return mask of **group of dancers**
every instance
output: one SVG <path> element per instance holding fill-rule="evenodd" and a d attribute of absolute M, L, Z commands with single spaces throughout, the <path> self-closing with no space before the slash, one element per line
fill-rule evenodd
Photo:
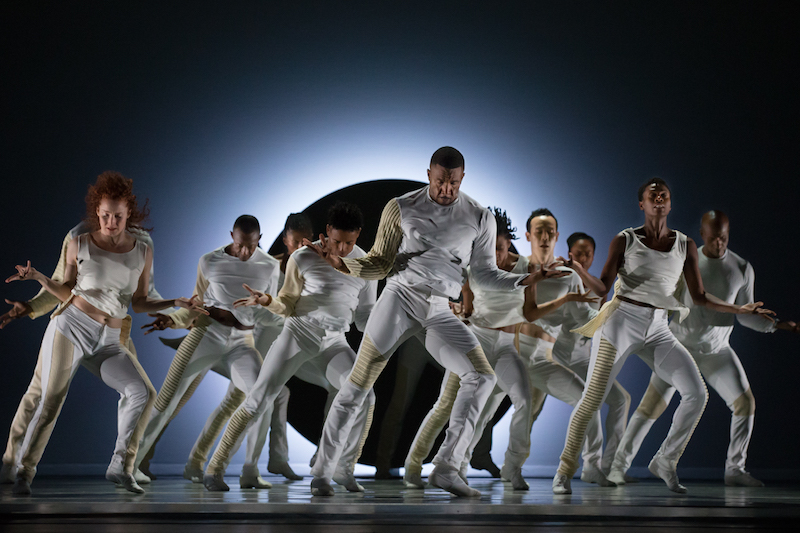
<path fill-rule="evenodd" d="M 0 328 L 25 315 L 35 319 L 53 309 L 32 378 L 11 425 L 0 481 L 13 484 L 13 494 L 27 495 L 77 367 L 85 366 L 118 392 L 118 438 L 105 477 L 135 494 L 154 478 L 148 466 L 156 443 L 210 369 L 231 380 L 226 396 L 209 418 L 188 457 L 183 476 L 213 491 L 230 490 L 223 478 L 231 458 L 247 436 L 246 459 L 238 482 L 242 488 L 269 489 L 257 466 L 269 433 L 269 472 L 300 480 L 290 467 L 286 436 L 287 382 L 293 375 L 327 390 L 326 416 L 312 467 L 311 494 L 334 496 L 333 482 L 352 492 L 365 491 L 352 474 L 371 426 L 375 400 L 373 385 L 397 348 L 413 339 L 445 370 L 440 395 L 417 432 L 405 462 L 404 485 L 409 489 L 423 489 L 422 463 L 446 424 L 445 437 L 435 456 L 427 483 L 462 497 L 480 497 L 465 475 L 477 443 L 505 396 L 513 403 L 508 446 L 499 476 L 516 490 L 529 489 L 521 470 L 530 450 L 530 432 L 548 394 L 574 407 L 552 492 L 568 495 L 582 454 L 582 481 L 609 487 L 634 481 L 626 473 L 647 432 L 678 390 L 681 398 L 668 433 L 648 468 L 674 492 L 686 492 L 675 470 L 706 405 L 708 381 L 733 411 L 724 480 L 727 485 L 762 486 L 745 468 L 756 403 L 745 373 L 729 342 L 735 314 L 743 325 L 758 331 L 799 331 L 796 322 L 778 320 L 753 297 L 754 274 L 750 264 L 727 248 L 730 225 L 726 214 L 713 210 L 701 218 L 702 246 L 667 225 L 672 193 L 663 179 L 651 178 L 637 192 L 645 224 L 616 234 L 600 277 L 589 274 L 596 243 L 590 235 L 578 232 L 568 239 L 569 257 L 555 257 L 559 221 L 549 209 L 533 210 L 524 227 L 531 255 L 511 252 L 516 230 L 502 209 L 487 210 L 461 191 L 465 161 L 458 149 L 442 147 L 431 156 L 427 186 L 390 200 L 383 210 L 374 245 L 367 253 L 356 244 L 365 221 L 357 205 L 341 202 L 330 207 L 325 232 L 314 241 L 310 222 L 301 214 L 290 215 L 283 232 L 287 253 L 275 258 L 260 249 L 261 230 L 257 218 L 244 214 L 234 222 L 230 243 L 200 257 L 193 295 L 165 300 L 153 287 L 153 243 L 143 225 L 148 209 L 139 207 L 130 180 L 115 172 L 102 173 L 86 195 L 86 219 L 67 234 L 55 272 L 49 278 L 27 263 L 5 281 L 35 280 L 43 289 L 28 302 L 5 300 L 13 307 L 0 317 Z M 190 329 L 187 335 L 173 343 L 177 351 L 158 394 L 137 359 L 128 308 L 153 317 L 146 330 Z M 630 396 L 615 379 L 629 355 L 636 353 L 653 371 L 647 391 L 629 422 Z M 365 334 L 356 354 L 344 338 L 353 322 Z M 608 403 L 605 446 L 599 409 Z M 376 281 L 386 278 L 386 286 L 378 297 Z"/>

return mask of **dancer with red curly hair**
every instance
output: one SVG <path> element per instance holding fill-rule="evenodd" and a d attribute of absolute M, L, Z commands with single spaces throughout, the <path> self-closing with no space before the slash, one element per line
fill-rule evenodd
<path fill-rule="evenodd" d="M 39 401 L 27 407 L 33 412 L 17 457 L 17 470 L 13 493 L 24 496 L 31 493 L 30 486 L 76 370 L 82 364 L 123 396 L 118 409 L 118 437 L 106 478 L 135 493 L 144 493 L 133 478 L 132 471 L 139 440 L 155 398 L 155 390 L 137 360 L 119 341 L 129 303 L 136 312 L 151 312 L 174 306 L 194 309 L 198 307 L 195 301 L 184 298 L 171 300 L 155 299 L 148 296 L 153 249 L 133 235 L 148 214 L 147 208 L 139 209 L 131 180 L 116 172 L 104 172 L 90 188 L 86 198 L 88 224 L 92 231 L 71 240 L 67 246 L 63 280 L 54 280 L 40 273 L 28 262 L 26 266 L 17 265 L 17 273 L 5 281 L 35 280 L 62 302 L 53 315 L 44 337 L 36 370 L 28 391 L 38 393 Z"/>

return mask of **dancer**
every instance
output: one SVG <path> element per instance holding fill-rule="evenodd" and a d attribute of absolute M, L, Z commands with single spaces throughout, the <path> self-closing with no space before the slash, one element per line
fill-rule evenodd
<path fill-rule="evenodd" d="M 755 402 L 747 377 L 739 358 L 728 342 L 734 326 L 734 315 L 698 308 L 692 310 L 687 319 L 679 324 L 674 322 L 669 326 L 675 336 L 694 358 L 704 378 L 720 395 L 731 410 L 730 441 L 725 465 L 724 482 L 729 486 L 763 487 L 763 483 L 749 474 L 745 468 L 748 448 L 754 425 Z M 754 302 L 754 272 L 750 263 L 728 249 L 729 231 L 729 218 L 722 211 L 713 210 L 704 214 L 701 220 L 700 236 L 705 244 L 699 248 L 698 265 L 701 278 L 705 289 L 729 303 L 741 305 Z M 655 420 L 664 412 L 676 389 L 653 373 L 648 388 L 630 422 L 614 461 L 609 478 L 622 480 Z M 773 322 L 763 316 L 747 314 L 736 317 L 743 326 L 762 332 L 773 332 L 779 329 L 798 333 L 798 325 L 790 321 Z"/>
<path fill-rule="evenodd" d="M 428 172 L 429 185 L 389 201 L 383 211 L 375 242 L 369 254 L 362 258 L 342 258 L 325 243 L 313 245 L 313 249 L 333 267 L 354 277 L 377 280 L 388 276 L 386 285 L 367 324 L 355 367 L 334 400 L 324 426 L 317 459 L 313 467 L 312 495 L 334 495 L 330 483 L 354 423 L 376 380 L 396 348 L 412 335 L 425 332 L 425 347 L 432 357 L 460 378 L 461 383 L 450 418 L 450 425 L 443 445 L 434 461 L 436 467 L 428 480 L 434 485 L 461 496 L 480 496 L 479 492 L 468 487 L 457 473 L 475 427 L 475 422 L 497 380 L 476 337 L 450 310 L 448 298 L 458 298 L 467 266 L 471 266 L 474 278 L 488 289 L 513 291 L 534 281 L 534 276 L 498 271 L 494 258 L 495 222 L 490 212 L 459 190 L 464 173 L 464 157 L 453 147 L 442 147 L 433 154 Z"/>
<path fill-rule="evenodd" d="M 202 256 L 198 264 L 198 275 L 193 297 L 205 302 L 210 312 L 209 316 L 190 311 L 179 311 L 167 316 L 158 316 L 154 322 L 146 326 L 152 331 L 167 328 L 184 328 L 192 324 L 191 332 L 181 343 L 156 400 L 151 417 L 143 436 L 137 463 L 141 461 L 172 416 L 184 395 L 196 378 L 216 365 L 220 373 L 229 375 L 234 387 L 247 393 L 255 383 L 262 359 L 246 331 L 259 321 L 258 312 L 254 310 L 235 310 L 232 302 L 248 293 L 241 286 L 245 283 L 271 290 L 277 288 L 280 273 L 278 261 L 258 247 L 261 236 L 259 221 L 251 215 L 241 215 L 235 222 L 231 233 L 232 243 L 218 248 Z M 240 478 L 241 488 L 268 488 L 272 485 L 260 477 L 257 464 L 269 429 L 270 418 L 266 418 L 255 425 L 249 437 L 248 453 Z M 198 475 L 195 470 L 203 453 L 194 450 L 183 474 L 190 479 Z M 219 428 L 207 427 L 196 448 L 210 447 Z"/>
<path fill-rule="evenodd" d="M 577 455 L 588 424 L 607 396 L 613 382 L 630 354 L 635 353 L 647 363 L 661 379 L 675 387 L 681 395 L 681 401 L 674 415 L 671 427 L 665 439 L 649 465 L 650 472 L 664 480 L 670 490 L 685 494 L 686 488 L 679 483 L 676 466 L 705 407 L 707 399 L 707 390 L 696 364 L 668 327 L 667 314 L 671 309 L 679 314 L 678 321 L 689 311 L 674 295 L 682 272 L 694 305 L 725 313 L 771 315 L 771 311 L 761 308 L 762 301 L 743 305 L 730 304 L 706 292 L 699 272 L 697 248 L 693 241 L 680 232 L 667 228 L 667 217 L 671 209 L 671 192 L 664 180 L 653 177 L 638 189 L 639 208 L 644 212 L 645 222 L 642 227 L 623 230 L 612 240 L 607 260 L 599 279 L 591 275 L 576 261 L 570 263 L 588 287 L 600 296 L 606 296 L 618 275 L 614 298 L 603 306 L 598 316 L 578 331 L 586 336 L 593 335 L 591 361 L 587 385 L 582 398 L 572 413 L 560 464 L 553 481 L 553 492 L 557 494 L 571 494 L 570 480 L 577 467 Z"/>
<path fill-rule="evenodd" d="M 608 407 L 605 425 L 605 445 L 599 467 L 603 474 L 608 476 L 615 454 L 626 428 L 631 398 L 629 393 L 615 380 L 605 401 Z M 570 327 L 563 326 L 552 349 L 552 356 L 554 360 L 570 369 L 585 381 L 587 377 L 591 353 L 590 339 L 572 331 Z M 587 272 L 592 265 L 596 246 L 593 238 L 587 234 L 579 232 L 571 235 L 567 240 L 570 258 L 581 265 Z M 584 463 L 581 480 L 590 476 Z M 588 304 L 595 309 L 599 309 L 600 301 Z M 618 477 L 614 479 L 608 478 L 610 482 L 617 483 Z"/>
<path fill-rule="evenodd" d="M 244 286 L 252 296 L 235 301 L 236 307 L 262 306 L 286 318 L 283 330 L 268 352 L 257 380 L 242 406 L 235 412 L 206 470 L 203 482 L 208 491 L 226 491 L 230 489 L 224 481 L 224 473 L 242 438 L 244 432 L 255 418 L 269 416 L 274 398 L 293 374 L 305 380 L 326 381 L 329 387 L 341 389 L 356 357 L 345 337 L 351 323 L 363 330 L 376 299 L 377 283 L 343 275 L 332 268 L 310 248 L 304 247 L 292 254 L 288 261 L 284 285 L 276 297 Z M 339 201 L 328 211 L 327 237 L 320 235 L 319 243 L 340 256 L 351 258 L 363 257 L 366 253 L 355 244 L 363 225 L 363 216 L 356 206 Z M 353 492 L 363 492 L 364 488 L 355 481 L 353 469 L 360 454 L 371 421 L 375 395 L 371 393 L 348 437 L 347 448 L 337 463 L 333 479 Z M 298 371 L 317 375 L 309 378 Z"/>
<path fill-rule="evenodd" d="M 41 398 L 40 375 L 34 374 L 34 381 L 23 396 L 10 428 L 7 446 L 3 457 L 0 484 L 13 484 L 16 476 L 16 468 L 22 443 L 32 416 Z M 56 308 L 61 300 L 43 288 L 27 302 L 6 300 L 13 308 L 0 317 L 0 329 L 15 319 L 27 316 L 34 319 L 44 315 Z M 77 236 L 91 231 L 91 226 L 84 221 L 82 221 L 69 231 L 63 240 L 60 257 L 51 279 L 63 284 L 66 265 L 68 244 Z M 120 343 L 134 356 L 138 355 L 130 335 L 132 320 L 129 314 L 125 316 L 121 330 Z M 142 241 L 152 250 L 154 245 L 147 231 L 130 227 L 128 231 L 138 240 Z M 148 293 L 149 298 L 156 300 L 163 299 L 155 288 L 154 281 L 154 270 L 151 263 Z M 126 402 L 126 396 L 120 395 L 120 402 Z M 150 481 L 136 478 L 136 482 Z M 38 361 L 36 367 L 40 368 L 42 363 Z M 41 352 L 37 358 L 41 359 Z"/>
<path fill-rule="evenodd" d="M 511 482 L 515 490 L 529 490 L 520 470 L 530 451 L 530 426 L 533 415 L 533 400 L 527 362 L 520 355 L 516 325 L 526 321 L 531 322 L 557 310 L 570 301 L 587 301 L 583 292 L 567 292 L 537 306 L 538 291 L 550 282 L 550 278 L 528 287 L 524 294 L 482 288 L 469 270 L 468 281 L 463 288 L 465 314 L 470 320 L 470 329 L 476 336 L 497 376 L 497 383 L 478 419 L 473 437 L 460 466 L 460 475 L 466 484 L 466 471 L 474 448 L 480 439 L 484 428 L 506 395 L 510 397 L 515 409 L 511 419 L 509 441 L 500 478 Z M 430 451 L 434 440 L 445 424 L 459 386 L 458 377 L 448 371 L 445 375 L 439 398 L 422 423 L 406 458 L 404 481 L 408 488 L 424 488 L 421 478 L 422 462 Z M 494 209 L 497 231 L 495 254 L 498 269 L 517 274 L 530 272 L 528 258 L 509 252 L 515 230 L 504 211 Z M 552 280 L 575 274 L 565 269 L 552 271 Z M 547 262 L 537 270 L 546 272 Z"/>
<path fill-rule="evenodd" d="M 47 327 L 41 348 L 40 361 L 28 390 L 41 398 L 37 405 L 25 406 L 33 411 L 18 454 L 17 471 L 13 492 L 22 495 L 31 494 L 30 486 L 76 370 L 81 363 L 125 397 L 118 407 L 118 436 L 113 456 L 105 477 L 134 493 L 144 492 L 131 475 L 139 438 L 147 421 L 149 409 L 155 400 L 155 391 L 135 357 L 120 344 L 120 333 L 130 303 L 135 312 L 157 311 L 174 306 L 190 309 L 198 307 L 191 299 L 157 300 L 147 296 L 153 251 L 142 241 L 136 239 L 130 230 L 137 229 L 147 213 L 146 207 L 140 211 L 132 187 L 132 181 L 117 173 L 105 171 L 87 193 L 87 221 L 93 230 L 68 242 L 63 282 L 54 281 L 30 266 L 17 266 L 17 273 L 5 281 L 34 279 L 62 301 Z"/>

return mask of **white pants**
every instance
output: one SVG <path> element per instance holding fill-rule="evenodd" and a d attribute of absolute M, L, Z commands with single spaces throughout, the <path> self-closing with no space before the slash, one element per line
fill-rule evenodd
<path fill-rule="evenodd" d="M 96 321 L 74 306 L 68 306 L 48 324 L 41 347 L 40 356 L 40 400 L 36 406 L 17 454 L 16 463 L 18 474 L 32 480 L 66 397 L 71 382 L 79 365 L 85 366 L 124 398 L 118 404 L 118 435 L 114 449 L 111 465 L 131 474 L 138 445 L 138 439 L 144 428 L 149 410 L 155 400 L 155 391 L 135 357 L 126 349 L 120 345 L 120 328 L 111 328 Z"/>
<path fill-rule="evenodd" d="M 707 401 L 707 390 L 696 364 L 687 350 L 677 340 L 669 329 L 666 310 L 638 306 L 622 301 L 619 306 L 596 332 L 592 342 L 592 353 L 587 384 L 583 395 L 573 411 L 558 472 L 571 477 L 577 469 L 577 454 L 589 420 L 599 408 L 609 393 L 615 379 L 628 357 L 635 353 L 652 368 L 659 377 L 676 388 L 681 393 L 681 402 L 675 412 L 670 429 L 657 454 L 675 468 L 701 416 Z"/>
<path fill-rule="evenodd" d="M 744 472 L 748 448 L 753 429 L 755 404 L 746 374 L 736 353 L 729 345 L 718 352 L 709 354 L 705 354 L 688 347 L 706 381 L 724 400 L 732 412 L 730 431 L 730 439 L 725 466 L 725 475 L 735 475 Z M 676 389 L 653 372 L 650 379 L 650 383 L 639 407 L 632 417 L 614 461 L 614 468 L 620 469 L 624 472 L 628 470 L 644 439 L 655 421 L 669 404 Z"/>
<path fill-rule="evenodd" d="M 241 443 L 243 431 L 257 416 L 271 416 L 274 401 L 288 380 L 303 367 L 303 374 L 315 373 L 318 381 L 324 381 L 330 387 L 337 389 L 343 387 L 357 357 L 348 344 L 343 332 L 326 330 L 307 318 L 291 317 L 286 320 L 283 330 L 270 349 L 255 384 L 242 405 L 232 419 L 206 470 L 211 474 L 223 473 Z M 358 413 L 357 420 L 348 439 L 348 445 L 337 466 L 341 470 L 352 470 L 360 454 L 374 407 L 374 393 L 370 393 L 366 406 Z"/>
<path fill-rule="evenodd" d="M 232 384 L 241 391 L 248 392 L 255 383 L 261 364 L 261 356 L 252 344 L 247 339 L 246 332 L 222 325 L 214 321 L 194 327 L 188 336 L 183 340 L 158 397 L 142 441 L 137 459 L 137 466 L 171 418 L 185 393 L 199 375 L 203 374 L 213 367 L 230 377 Z M 266 436 L 270 419 L 266 419 L 260 431 Z M 190 343 L 195 348 L 187 352 L 181 348 Z M 256 464 L 251 457 L 245 461 L 249 464 Z M 188 355 L 188 360 L 178 361 L 184 355 Z"/>
<path fill-rule="evenodd" d="M 526 366 L 531 386 L 574 407 L 578 404 L 584 390 L 584 382 L 576 373 L 555 361 L 552 356 L 553 343 L 525 335 L 519 335 L 520 354 Z M 588 465 L 599 469 L 601 464 L 603 439 L 600 414 L 597 410 L 592 416 L 587 427 L 583 455 L 584 466 Z"/>
<path fill-rule="evenodd" d="M 348 380 L 336 396 L 323 428 L 317 460 L 311 472 L 316 477 L 330 479 L 342 452 L 348 443 L 347 438 L 367 396 L 372 393 L 372 385 L 397 347 L 413 335 L 424 334 L 425 348 L 437 362 L 460 378 L 460 384 L 450 416 L 450 422 L 445 439 L 432 463 L 459 469 L 471 441 L 477 420 L 497 380 L 485 357 L 478 341 L 468 327 L 451 312 L 447 297 L 427 297 L 416 291 L 394 284 L 387 285 L 369 316 L 356 364 Z"/>
<path fill-rule="evenodd" d="M 605 447 L 603 451 L 601 463 L 603 472 L 608 474 L 627 427 L 631 396 L 621 384 L 615 380 L 606 398 L 605 402 L 608 407 L 608 411 L 605 422 Z M 586 382 L 591 355 L 591 344 L 587 342 L 585 348 L 578 345 L 570 355 L 569 360 L 562 359 L 553 351 L 553 359 L 565 366 L 577 374 L 582 380 Z"/>

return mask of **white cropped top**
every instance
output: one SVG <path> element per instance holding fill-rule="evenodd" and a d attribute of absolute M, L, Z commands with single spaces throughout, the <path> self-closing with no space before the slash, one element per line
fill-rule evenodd
<path fill-rule="evenodd" d="M 78 236 L 77 269 L 77 278 L 72 293 L 82 298 L 99 310 L 114 318 L 124 318 L 127 314 L 128 307 L 136 290 L 145 265 L 147 246 L 143 241 L 137 239 L 132 250 L 124 253 L 116 253 L 103 250 L 93 243 L 89 233 Z"/>

